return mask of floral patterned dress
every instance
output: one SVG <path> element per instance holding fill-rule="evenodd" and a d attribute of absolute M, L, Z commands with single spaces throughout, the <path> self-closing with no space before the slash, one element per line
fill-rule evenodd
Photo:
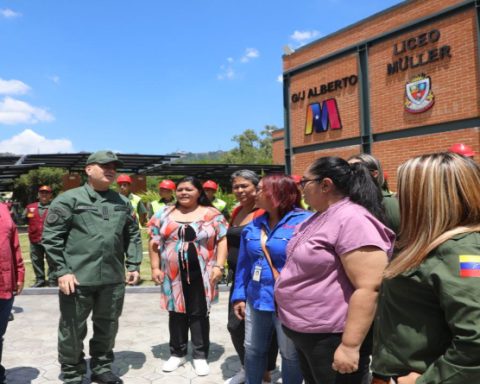
<path fill-rule="evenodd" d="M 157 244 L 160 258 L 160 268 L 165 275 L 161 288 L 161 307 L 167 310 L 186 314 L 186 309 L 182 286 L 182 280 L 179 259 L 183 259 L 188 266 L 188 251 L 189 245 L 181 235 L 183 224 L 174 220 L 170 216 L 176 207 L 170 207 L 155 214 L 148 223 L 150 238 Z M 194 229 L 196 233 L 195 239 L 188 243 L 194 244 L 200 267 L 208 310 L 209 312 L 211 303 L 218 299 L 218 290 L 210 284 L 210 278 L 213 267 L 216 263 L 216 251 L 218 242 L 226 235 L 228 225 L 223 215 L 216 208 L 208 207 L 205 214 L 200 220 L 189 223 L 190 227 Z"/>

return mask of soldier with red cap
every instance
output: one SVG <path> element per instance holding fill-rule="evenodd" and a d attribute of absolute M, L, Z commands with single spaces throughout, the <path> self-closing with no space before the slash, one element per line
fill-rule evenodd
<path fill-rule="evenodd" d="M 153 217 L 156 213 L 162 210 L 167 206 L 174 205 L 176 201 L 174 194 L 176 190 L 176 185 L 172 180 L 166 179 L 161 181 L 158 185 L 159 195 L 160 195 L 160 199 L 151 202 L 148 208 L 149 217 Z"/>
<path fill-rule="evenodd" d="M 203 183 L 203 188 L 208 198 L 211 202 L 213 206 L 219 210 L 224 216 L 228 221 L 229 217 L 229 214 L 227 208 L 227 203 L 224 201 L 216 197 L 215 195 L 216 191 L 217 193 L 218 187 L 217 183 L 212 180 L 208 180 Z"/>
<path fill-rule="evenodd" d="M 145 225 L 147 220 L 147 211 L 142 201 L 141 202 L 141 197 L 135 194 L 131 193 L 132 180 L 130 176 L 126 174 L 120 174 L 117 179 L 117 183 L 119 187 L 119 191 L 121 194 L 129 199 L 132 205 L 139 224 L 141 226 Z"/>
<path fill-rule="evenodd" d="M 50 186 L 44 185 L 38 189 L 38 201 L 30 204 L 26 206 L 24 214 L 25 217 L 28 221 L 28 234 L 30 242 L 30 254 L 32 265 L 36 280 L 32 287 L 37 288 L 47 286 L 56 286 L 57 283 L 53 268 L 50 263 L 49 259 L 46 256 L 45 250 L 41 242 L 44 223 L 52 197 L 52 190 Z M 48 267 L 47 275 L 48 277 L 48 282 L 47 283 L 45 271 L 45 261 L 47 261 Z"/>
<path fill-rule="evenodd" d="M 475 153 L 471 147 L 465 144 L 461 143 L 456 143 L 449 147 L 448 152 L 456 153 L 465 157 L 473 158 L 475 155 Z"/>

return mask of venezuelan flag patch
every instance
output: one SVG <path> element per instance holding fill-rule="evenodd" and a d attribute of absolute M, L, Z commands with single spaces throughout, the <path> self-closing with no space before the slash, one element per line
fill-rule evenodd
<path fill-rule="evenodd" d="M 459 255 L 460 273 L 460 277 L 480 277 L 480 255 Z"/>

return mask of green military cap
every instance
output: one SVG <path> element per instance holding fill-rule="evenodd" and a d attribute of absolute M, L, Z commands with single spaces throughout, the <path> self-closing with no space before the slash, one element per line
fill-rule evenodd
<path fill-rule="evenodd" d="M 115 163 L 116 166 L 123 166 L 123 162 L 122 161 L 118 159 L 117 155 L 113 152 L 111 151 L 102 150 L 91 154 L 88 158 L 86 164 L 87 165 L 97 163 L 95 164 L 100 164 Z"/>

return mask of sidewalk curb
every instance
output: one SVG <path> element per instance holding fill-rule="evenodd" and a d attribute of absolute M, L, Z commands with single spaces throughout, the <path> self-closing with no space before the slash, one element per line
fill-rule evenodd
<path fill-rule="evenodd" d="M 22 295 L 55 295 L 59 292 L 57 287 L 42 287 L 40 288 L 26 288 L 22 291 Z M 138 294 L 143 293 L 160 293 L 160 286 L 126 286 L 126 293 Z M 228 292 L 231 287 L 224 284 L 220 284 L 218 288 L 220 292 Z"/>

